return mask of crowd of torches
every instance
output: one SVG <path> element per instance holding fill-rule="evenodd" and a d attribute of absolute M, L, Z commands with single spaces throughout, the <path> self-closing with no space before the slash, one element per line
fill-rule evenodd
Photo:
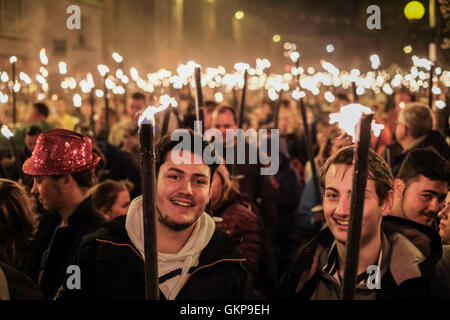
<path fill-rule="evenodd" d="M 407 72 L 398 68 L 393 75 L 382 69 L 379 56 L 375 54 L 370 56 L 371 70 L 364 73 L 357 69 L 344 71 L 325 59 L 320 60 L 321 70 L 300 65 L 301 54 L 291 45 L 285 53 L 293 64 L 284 68 L 284 73 L 272 73 L 270 60 L 258 58 L 254 65 L 238 61 L 228 73 L 224 66 L 212 67 L 203 67 L 194 61 L 190 61 L 177 67 L 175 72 L 164 69 L 145 74 L 130 66 L 128 76 L 123 65 L 124 58 L 115 51 L 111 56 L 117 64 L 115 73 L 105 64 L 98 65 L 97 71 L 101 82 L 95 85 L 93 73 L 88 73 L 84 76 L 69 74 L 67 64 L 63 61 L 58 61 L 58 72 L 60 76 L 60 85 L 66 94 L 70 96 L 74 107 L 79 108 L 83 105 L 83 95 L 89 95 L 89 102 L 91 106 L 91 125 L 93 120 L 95 97 L 104 99 L 107 124 L 108 120 L 109 99 L 114 95 L 122 95 L 126 99 L 127 86 L 133 83 L 135 87 L 147 93 L 153 93 L 160 96 L 159 101 L 145 110 L 138 121 L 141 141 L 141 168 L 143 196 L 146 267 L 146 298 L 157 299 L 159 295 L 157 280 L 157 257 L 155 229 L 155 193 L 156 179 L 154 166 L 155 156 L 154 146 L 155 114 L 168 108 L 178 106 L 177 100 L 167 95 L 185 87 L 195 92 L 196 119 L 202 121 L 203 94 L 202 88 L 212 89 L 214 98 L 218 103 L 224 102 L 224 94 L 233 93 L 235 107 L 239 110 L 239 127 L 241 127 L 244 113 L 246 91 L 260 91 L 263 98 L 267 95 L 270 100 L 276 102 L 274 113 L 278 114 L 282 99 L 293 99 L 297 101 L 304 125 L 308 156 L 312 167 L 317 196 L 321 199 L 306 117 L 306 108 L 304 100 L 307 95 L 318 96 L 322 94 L 326 102 L 333 103 L 338 89 L 352 90 L 354 104 L 341 107 L 340 112 L 330 114 L 330 123 L 335 123 L 351 136 L 356 144 L 354 186 L 355 197 L 352 195 L 351 217 L 348 239 L 349 244 L 344 276 L 344 300 L 353 298 L 355 270 L 355 261 L 358 257 L 359 240 L 364 195 L 356 193 L 364 190 L 367 176 L 367 157 L 371 133 L 378 137 L 384 127 L 373 120 L 373 112 L 370 108 L 357 104 L 358 97 L 370 93 L 392 95 L 396 89 L 403 86 L 414 93 L 423 88 L 435 95 L 439 95 L 450 86 L 450 71 L 436 67 L 429 59 L 412 56 L 412 66 Z M 40 49 L 40 70 L 33 78 L 20 71 L 17 77 L 16 64 L 18 60 L 15 56 L 10 57 L 11 71 L 0 71 L 0 106 L 6 107 L 11 95 L 12 100 L 14 124 L 16 123 L 16 93 L 34 86 L 39 92 L 36 99 L 43 100 L 49 96 L 48 73 L 46 67 L 49 63 L 45 49 Z M 6 125 L 2 125 L 1 132 L 11 142 L 12 148 L 16 152 L 13 134 Z M 445 101 L 438 99 L 433 101 L 435 107 L 441 109 L 447 106 Z M 242 93 L 238 107 L 238 91 Z M 169 121 L 166 116 L 164 122 Z"/>

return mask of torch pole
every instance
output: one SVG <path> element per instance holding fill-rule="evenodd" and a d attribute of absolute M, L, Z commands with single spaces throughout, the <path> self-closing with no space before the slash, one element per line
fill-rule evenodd
<path fill-rule="evenodd" d="M 433 104 L 433 94 L 432 90 L 433 84 L 434 66 L 434 63 L 430 68 L 430 74 L 428 90 L 428 104 L 430 109 L 432 110 Z"/>
<path fill-rule="evenodd" d="M 91 129 L 95 136 L 95 127 L 94 118 L 95 110 L 94 112 L 95 100 L 93 91 L 92 87 L 89 94 L 90 113 L 90 118 L 89 125 Z"/>
<path fill-rule="evenodd" d="M 143 200 L 144 241 L 145 263 L 145 296 L 146 300 L 159 300 L 158 258 L 156 230 L 156 178 L 155 161 L 154 138 L 153 124 L 144 122 L 141 126 L 140 136 L 141 152 L 141 177 Z"/>
<path fill-rule="evenodd" d="M 248 75 L 247 70 L 245 70 L 244 75 L 244 85 L 243 85 L 241 101 L 239 113 L 239 119 L 238 128 L 241 129 L 242 129 L 243 122 L 244 118 L 245 110 L 246 89 L 247 85 L 247 77 Z"/>
<path fill-rule="evenodd" d="M 309 131 L 309 127 L 307 121 L 306 110 L 303 98 L 300 98 L 299 102 L 298 102 L 304 128 L 304 134 L 307 152 L 308 158 L 310 162 L 311 166 L 312 176 L 314 184 L 315 194 L 316 192 L 316 198 L 319 203 L 322 203 L 322 194 L 320 188 L 318 176 L 313 153 L 311 136 Z"/>
<path fill-rule="evenodd" d="M 195 77 L 196 89 L 195 104 L 196 120 L 201 122 L 201 128 L 205 127 L 204 126 L 204 122 L 203 103 L 203 99 L 201 81 L 201 72 L 200 67 L 196 67 L 195 70 Z M 197 132 L 202 135 L 204 133 L 202 132 Z"/>
<path fill-rule="evenodd" d="M 14 89 L 16 78 L 16 62 L 13 62 L 12 65 L 12 80 L 13 84 L 12 89 L 12 95 L 13 117 L 13 121 L 15 127 L 16 125 L 17 120 L 16 101 L 16 93 Z"/>
<path fill-rule="evenodd" d="M 110 128 L 109 123 L 109 105 L 108 90 L 106 85 L 107 73 L 106 73 L 104 77 L 104 92 L 105 110 L 105 129 L 107 133 L 106 137 L 107 136 L 108 138 Z"/>
<path fill-rule="evenodd" d="M 354 156 L 354 167 L 349 224 L 346 246 L 346 254 L 344 268 L 344 274 L 342 292 L 342 300 L 354 300 L 356 280 L 356 274 L 358 265 L 360 244 L 361 231 L 365 194 L 368 172 L 368 156 L 371 137 L 371 125 L 373 118 L 373 113 L 367 115 L 363 115 L 359 123 L 356 148 Z"/>

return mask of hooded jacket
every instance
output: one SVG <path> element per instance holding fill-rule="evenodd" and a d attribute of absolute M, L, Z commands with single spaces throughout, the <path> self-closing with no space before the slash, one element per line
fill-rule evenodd
<path fill-rule="evenodd" d="M 427 261 L 421 252 L 405 237 L 398 233 L 394 233 L 389 236 L 382 234 L 382 248 L 383 256 L 381 264 L 381 286 L 370 299 L 382 300 L 405 299 L 429 299 L 429 278 L 422 271 L 422 267 Z M 316 292 L 320 287 L 324 288 L 320 259 L 322 254 L 332 246 L 334 238 L 329 228 L 325 226 L 318 234 L 299 251 L 291 266 L 282 277 L 278 290 L 280 298 L 287 299 L 313 299 L 321 296 L 321 292 Z M 371 293 L 363 285 L 357 285 L 356 296 L 362 297 Z M 335 288 L 335 300 L 340 298 L 339 288 Z"/>
<path fill-rule="evenodd" d="M 79 266 L 82 274 L 80 290 L 63 288 L 58 298 L 62 300 L 77 299 L 128 300 L 143 300 L 145 296 L 144 258 L 139 249 L 130 238 L 126 228 L 126 216 L 121 216 L 103 225 L 101 229 L 85 238 L 74 263 Z M 184 254 L 182 249 L 179 256 L 175 255 L 175 259 L 185 257 L 186 265 L 182 265 L 190 270 L 188 275 L 182 267 L 159 277 L 160 283 L 164 283 L 167 277 L 184 274 L 181 284 L 175 296 L 166 297 L 160 285 L 160 299 L 174 298 L 176 300 L 197 299 L 201 300 L 246 299 L 252 298 L 252 282 L 250 274 L 244 265 L 245 259 L 235 250 L 238 242 L 233 240 L 224 233 L 214 229 L 211 238 L 198 256 L 198 264 L 190 267 L 194 258 Z M 163 269 L 170 269 L 160 264 L 167 262 L 159 259 L 159 265 Z M 179 285 L 178 281 L 173 288 Z"/>

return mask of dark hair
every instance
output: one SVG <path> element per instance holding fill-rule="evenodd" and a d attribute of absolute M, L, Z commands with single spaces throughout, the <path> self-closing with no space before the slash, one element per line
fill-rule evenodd
<path fill-rule="evenodd" d="M 422 175 L 426 178 L 435 181 L 442 181 L 450 183 L 450 164 L 439 154 L 431 147 L 427 148 L 417 148 L 409 151 L 399 170 L 397 177 L 403 181 L 407 185 L 410 180 Z"/>
<path fill-rule="evenodd" d="M 80 188 L 90 188 L 95 184 L 96 176 L 95 169 L 91 170 L 73 173 L 70 174 L 76 182 Z M 57 175 L 51 175 L 51 176 L 54 180 L 58 180 L 60 178 L 64 176 L 64 174 L 61 174 Z"/>
<path fill-rule="evenodd" d="M 167 154 L 176 146 L 183 141 L 182 139 L 174 141 L 171 138 L 174 133 L 177 132 L 181 133 L 181 137 L 183 133 L 188 133 L 190 140 L 190 151 L 195 154 L 199 155 L 203 158 L 204 152 L 205 150 L 213 156 L 214 160 L 218 160 L 214 149 L 212 145 L 208 142 L 203 140 L 203 137 L 199 134 L 195 133 L 191 130 L 185 129 L 177 129 L 172 134 L 168 134 L 160 138 L 160 139 L 155 147 L 156 159 L 155 167 L 156 169 L 156 175 L 158 175 L 161 166 L 165 163 Z M 210 161 L 213 159 L 204 159 L 210 169 L 210 175 L 211 181 L 214 174 L 218 166 L 219 161 Z M 196 139 L 202 141 L 202 146 L 200 151 L 195 148 L 195 143 Z"/>
<path fill-rule="evenodd" d="M 322 148 L 319 152 L 319 164 L 322 165 L 331 155 L 331 151 L 335 140 L 340 137 L 344 138 L 346 135 L 345 131 L 337 127 L 333 127 L 326 137 L 326 141 Z M 349 136 L 347 135 L 347 137 L 351 137 Z"/>
<path fill-rule="evenodd" d="M 38 126 L 31 126 L 27 128 L 25 134 L 28 136 L 35 136 L 40 134 L 44 131 Z"/>
<path fill-rule="evenodd" d="M 21 268 L 28 251 L 36 230 L 37 222 L 33 199 L 29 197 L 23 186 L 13 181 L 5 179 L 0 179 L 0 242 L 4 243 L 8 260 L 11 265 L 17 268 Z"/>
<path fill-rule="evenodd" d="M 34 104 L 33 105 L 34 110 L 35 109 L 42 115 L 46 118 L 48 117 L 49 113 L 49 109 L 46 104 L 42 103 L 36 103 Z"/>
<path fill-rule="evenodd" d="M 380 206 L 387 197 L 390 190 L 393 190 L 393 178 L 391 170 L 385 160 L 373 150 L 369 148 L 368 161 L 368 178 L 375 181 L 376 192 L 378 196 Z M 323 188 L 325 191 L 325 177 L 331 165 L 336 164 L 353 165 L 353 162 L 356 145 L 352 145 L 343 148 L 329 158 L 322 167 L 321 182 Z"/>
<path fill-rule="evenodd" d="M 131 98 L 135 100 L 144 100 L 144 101 L 146 100 L 145 96 L 141 93 L 140 92 L 136 92 L 132 94 Z"/>
<path fill-rule="evenodd" d="M 350 100 L 347 94 L 345 93 L 339 93 L 335 96 L 340 100 L 341 100 L 345 101 L 350 102 Z"/>
<path fill-rule="evenodd" d="M 110 179 L 108 179 L 96 185 L 91 189 L 91 193 L 94 207 L 98 210 L 105 208 L 109 211 L 115 202 L 119 193 L 123 191 L 131 192 L 134 186 L 131 182 L 127 180 L 117 181 Z"/>
<path fill-rule="evenodd" d="M 218 102 L 217 104 L 216 102 L 212 100 L 208 100 L 204 102 L 204 107 L 207 109 L 211 112 L 218 106 Z"/>
<path fill-rule="evenodd" d="M 220 106 L 214 110 L 214 115 L 212 116 L 215 116 L 219 114 L 222 114 L 228 111 L 232 113 L 234 122 L 237 124 L 238 121 L 237 120 L 236 110 L 232 107 L 227 105 L 222 105 Z"/>

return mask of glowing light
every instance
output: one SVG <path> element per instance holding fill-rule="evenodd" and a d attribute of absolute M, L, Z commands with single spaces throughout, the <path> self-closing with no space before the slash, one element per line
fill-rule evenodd
<path fill-rule="evenodd" d="M 6 83 L 7 82 L 9 81 L 9 77 L 7 73 L 5 72 L 3 72 L 0 77 L 1 81 Z"/>
<path fill-rule="evenodd" d="M 283 44 L 283 48 L 286 50 L 290 50 L 291 46 L 291 43 L 290 42 L 286 42 Z"/>
<path fill-rule="evenodd" d="M 404 14 L 407 19 L 412 20 L 416 20 L 420 19 L 424 16 L 425 12 L 425 9 L 422 3 L 418 1 L 411 1 L 405 6 L 404 10 Z"/>
<path fill-rule="evenodd" d="M 7 103 L 9 98 L 7 94 L 1 94 L 0 97 L 0 103 Z"/>
<path fill-rule="evenodd" d="M 116 61 L 114 62 L 121 63 L 123 61 L 123 57 L 119 54 L 116 52 L 115 51 L 112 55 L 112 58 Z"/>
<path fill-rule="evenodd" d="M 371 65 L 372 69 L 378 69 L 381 63 L 380 64 L 380 59 L 378 55 L 376 54 L 372 54 L 370 57 Z"/>
<path fill-rule="evenodd" d="M 435 103 L 436 107 L 440 109 L 442 109 L 446 107 L 446 105 L 445 101 L 441 100 L 436 100 Z"/>
<path fill-rule="evenodd" d="M 222 103 L 224 99 L 223 96 L 224 95 L 220 92 L 216 92 L 218 93 L 215 93 L 214 97 L 217 103 Z"/>
<path fill-rule="evenodd" d="M 20 72 L 19 78 L 27 84 L 29 84 L 27 85 L 31 84 L 31 80 L 29 76 L 25 73 L 24 72 Z"/>
<path fill-rule="evenodd" d="M 246 63 L 240 62 L 239 62 L 234 65 L 234 67 L 235 69 L 243 73 L 246 70 L 250 68 L 250 65 Z"/>
<path fill-rule="evenodd" d="M 130 74 L 133 80 L 136 81 L 140 78 L 138 72 L 136 68 L 132 67 L 131 69 L 130 67 Z"/>
<path fill-rule="evenodd" d="M 274 101 L 280 98 L 279 97 L 279 96 L 274 88 L 270 88 L 268 91 L 268 95 L 271 100 Z"/>
<path fill-rule="evenodd" d="M 290 54 L 290 58 L 294 63 L 299 59 L 300 55 L 297 51 L 295 51 Z"/>
<path fill-rule="evenodd" d="M 46 54 L 46 49 L 44 48 L 43 47 L 40 51 L 40 60 L 43 65 L 47 65 L 48 63 L 48 58 Z"/>
<path fill-rule="evenodd" d="M 95 84 L 94 85 L 93 77 L 91 73 L 87 73 L 87 77 L 86 78 L 87 82 L 90 87 L 90 88 L 94 88 Z"/>
<path fill-rule="evenodd" d="M 325 92 L 324 96 L 326 101 L 330 103 L 334 102 L 335 100 L 335 98 L 333 94 L 329 91 Z"/>
<path fill-rule="evenodd" d="M 155 121 L 154 116 L 155 114 L 164 110 L 171 105 L 173 106 L 174 102 L 176 105 L 176 100 L 167 95 L 163 95 L 160 99 L 161 104 L 159 107 L 151 106 L 151 105 L 143 112 L 138 121 L 139 128 L 143 123 L 152 123 L 155 128 Z"/>
<path fill-rule="evenodd" d="M 1 128 L 1 132 L 5 138 L 9 139 L 13 137 L 14 137 L 14 135 L 10 130 L 7 125 L 3 125 Z"/>
<path fill-rule="evenodd" d="M 45 77 L 49 76 L 48 75 L 48 71 L 45 67 L 41 66 L 40 69 L 39 68 L 41 74 Z"/>
<path fill-rule="evenodd" d="M 95 91 L 96 96 L 99 98 L 103 97 L 104 95 L 104 94 L 103 90 L 97 89 Z"/>
<path fill-rule="evenodd" d="M 75 94 L 74 94 L 73 98 L 73 102 L 74 106 L 78 108 L 79 107 L 81 107 L 82 103 L 82 97 L 77 93 Z"/>
<path fill-rule="evenodd" d="M 410 45 L 408 45 L 404 47 L 403 50 L 405 54 L 408 54 L 412 52 L 412 46 Z"/>
<path fill-rule="evenodd" d="M 274 36 L 273 34 L 272 41 L 276 43 L 277 43 L 281 40 L 281 36 L 277 34 L 275 34 Z"/>
<path fill-rule="evenodd" d="M 59 72 L 61 74 L 66 74 L 67 72 L 67 65 L 64 61 L 60 61 L 58 64 Z"/>
<path fill-rule="evenodd" d="M 11 56 L 9 61 L 10 61 L 11 64 L 14 63 L 18 62 L 17 61 L 17 57 L 15 56 Z"/>
<path fill-rule="evenodd" d="M 109 68 L 105 65 L 102 64 L 98 65 L 98 70 L 101 76 L 103 77 L 109 72 Z"/>
<path fill-rule="evenodd" d="M 355 142 L 357 125 L 361 118 L 363 114 L 373 114 L 373 111 L 369 108 L 360 104 L 350 104 L 345 106 L 341 107 L 339 113 L 330 113 L 330 124 L 337 123 L 339 127 L 345 131 L 348 134 L 353 137 L 353 141 Z M 378 133 L 382 129 L 380 125 L 377 125 L 373 120 L 372 125 L 372 131 L 376 132 Z"/>
<path fill-rule="evenodd" d="M 17 92 L 15 93 L 19 92 L 21 87 L 19 82 L 15 82 L 14 86 L 13 87 L 14 92 Z"/>
<path fill-rule="evenodd" d="M 432 93 L 436 95 L 438 95 L 442 93 L 441 89 L 439 87 L 435 86 L 433 86 L 432 89 Z"/>
<path fill-rule="evenodd" d="M 334 45 L 332 44 L 327 44 L 326 47 L 326 51 L 329 53 L 331 53 L 335 51 Z"/>
<path fill-rule="evenodd" d="M 243 19 L 245 15 L 243 11 L 237 11 L 234 16 L 237 20 L 239 20 Z"/>

